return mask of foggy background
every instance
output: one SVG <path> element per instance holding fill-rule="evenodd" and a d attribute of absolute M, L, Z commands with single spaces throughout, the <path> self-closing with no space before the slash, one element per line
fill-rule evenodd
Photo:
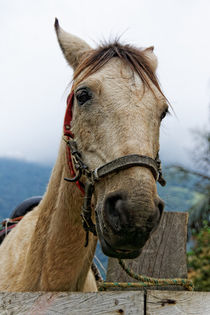
<path fill-rule="evenodd" d="M 79 0 L 75 1 L 65 0 L 38 0 L 34 1 L 24 0 L 0 0 L 0 38 L 1 42 L 0 57 L 0 157 L 8 157 L 22 159 L 51 165 L 55 161 L 62 132 L 62 127 L 68 91 L 67 87 L 72 77 L 72 71 L 65 61 L 58 45 L 54 30 L 54 18 L 57 17 L 62 28 L 84 39 L 94 48 L 101 40 L 108 40 L 120 35 L 123 43 L 129 43 L 140 47 L 155 46 L 155 53 L 159 60 L 158 76 L 164 92 L 172 105 L 176 115 L 168 116 L 162 123 L 160 141 L 161 145 L 160 156 L 165 163 L 179 163 L 189 166 L 191 162 L 190 150 L 193 146 L 191 128 L 201 128 L 208 124 L 208 109 L 210 98 L 210 1 L 206 0 L 158 0 L 103 1 L 89 0 Z"/>

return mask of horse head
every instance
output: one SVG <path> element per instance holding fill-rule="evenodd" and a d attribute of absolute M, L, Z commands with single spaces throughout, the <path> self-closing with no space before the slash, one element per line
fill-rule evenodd
<path fill-rule="evenodd" d="M 168 110 L 167 100 L 161 90 L 156 76 L 157 60 L 152 47 L 144 49 L 138 49 L 128 45 L 122 45 L 118 42 L 101 46 L 94 50 L 84 41 L 66 32 L 61 28 L 56 19 L 55 28 L 60 46 L 67 61 L 74 70 L 73 91 L 73 115 L 71 123 L 71 130 L 83 161 L 90 170 L 97 170 L 103 165 L 125 156 L 138 155 L 156 161 L 159 150 L 159 131 L 161 122 Z M 94 192 L 92 198 L 92 208 L 94 208 L 97 233 L 104 253 L 109 256 L 121 258 L 136 258 L 153 231 L 157 228 L 165 205 L 158 195 L 156 185 L 157 178 L 152 170 L 146 163 L 141 165 L 132 165 L 110 173 L 94 183 Z M 85 184 L 86 179 L 83 175 L 80 180 Z"/>

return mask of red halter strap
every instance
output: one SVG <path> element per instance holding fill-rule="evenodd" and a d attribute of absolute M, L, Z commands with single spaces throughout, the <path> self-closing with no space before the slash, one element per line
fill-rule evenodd
<path fill-rule="evenodd" d="M 64 120 L 64 124 L 63 128 L 64 136 L 67 136 L 72 138 L 74 137 L 71 131 L 70 132 L 71 127 L 72 115 L 73 102 L 74 96 L 74 92 L 72 91 L 69 95 L 67 99 L 67 106 L 65 115 Z"/>
<path fill-rule="evenodd" d="M 71 129 L 72 113 L 74 96 L 74 92 L 72 91 L 69 95 L 67 99 L 67 106 L 65 115 L 64 120 L 63 132 L 65 137 L 67 137 L 67 142 L 70 138 L 74 138 L 74 136 L 70 129 Z M 74 177 L 75 175 L 72 160 L 70 148 L 67 144 L 66 147 L 66 152 L 68 164 L 71 176 Z M 84 189 L 82 184 L 79 180 L 75 183 L 82 193 L 84 196 Z"/>

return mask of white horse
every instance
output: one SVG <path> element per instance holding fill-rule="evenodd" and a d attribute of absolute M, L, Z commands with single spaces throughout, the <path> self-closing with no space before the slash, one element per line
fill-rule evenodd
<path fill-rule="evenodd" d="M 145 49 L 139 49 L 116 42 L 93 49 L 84 41 L 62 30 L 56 19 L 55 28 L 60 46 L 67 61 L 74 70 L 72 93 L 69 98 L 64 127 L 64 138 L 62 138 L 57 160 L 52 173 L 47 190 L 40 204 L 25 216 L 5 239 L 0 247 L 0 291 L 96 291 L 97 287 L 91 268 L 98 237 L 105 254 L 112 257 L 129 258 L 137 257 L 145 243 L 159 223 L 164 205 L 157 193 L 156 180 L 163 184 L 157 158 L 159 149 L 159 128 L 168 108 L 167 101 L 160 88 L 155 74 L 157 63 L 152 47 Z M 79 187 L 63 179 L 75 175 Z M 85 203 L 82 192 L 84 184 L 86 188 Z M 83 203 L 82 217 L 81 212 Z"/>

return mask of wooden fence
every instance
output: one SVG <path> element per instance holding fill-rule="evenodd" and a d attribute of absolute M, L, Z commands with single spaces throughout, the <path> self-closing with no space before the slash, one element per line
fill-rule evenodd
<path fill-rule="evenodd" d="M 117 314 L 160 315 L 173 315 L 177 314 L 184 315 L 210 315 L 210 293 L 204 292 L 168 291 L 149 290 L 146 293 L 142 291 L 124 291 L 89 293 L 52 293 L 0 293 L 0 314 L 3 315 L 53 315 L 57 314 L 68 315 L 87 315 Z"/>
<path fill-rule="evenodd" d="M 111 290 L 107 292 L 89 293 L 45 292 L 8 293 L 4 292 L 0 293 L 0 315 L 33 315 L 70 314 L 75 315 L 116 314 L 173 315 L 177 314 L 196 315 L 210 315 L 210 292 L 196 292 L 180 291 L 184 288 L 167 286 L 161 289 L 156 287 L 144 290 L 132 291 L 127 288 L 126 290 L 116 291 Z M 152 236 L 146 245 L 140 256 L 136 259 L 127 261 L 128 265 L 138 273 L 153 277 L 164 278 L 187 278 L 186 253 L 187 223 L 188 218 L 186 213 L 179 213 L 165 212 L 158 230 Z M 125 274 L 119 266 L 116 259 L 109 259 L 107 275 L 107 281 L 135 281 Z"/>

